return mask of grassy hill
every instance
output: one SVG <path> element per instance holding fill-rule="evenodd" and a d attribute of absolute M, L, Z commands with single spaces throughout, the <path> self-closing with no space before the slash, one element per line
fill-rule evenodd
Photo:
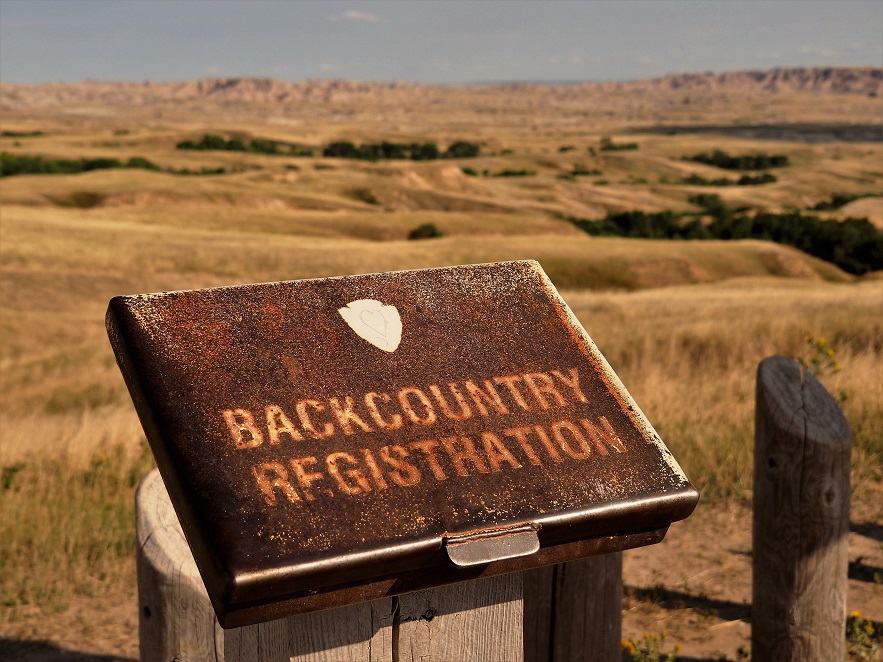
<path fill-rule="evenodd" d="M 842 403 L 854 432 L 853 496 L 881 516 L 879 486 L 883 476 L 883 287 L 878 273 L 858 277 L 791 247 L 764 241 L 662 241 L 590 236 L 563 218 L 599 219 L 623 211 L 674 212 L 709 221 L 694 196 L 714 193 L 732 209 L 811 214 L 837 221 L 858 215 L 883 224 L 883 143 L 876 141 L 807 142 L 688 131 L 691 127 L 781 123 L 819 125 L 879 122 L 879 102 L 864 88 L 831 90 L 785 82 L 780 74 L 771 90 L 740 79 L 618 86 L 443 88 L 317 84 L 298 91 L 269 85 L 222 96 L 217 87 L 192 85 L 156 94 L 108 87 L 20 89 L 3 85 L 1 151 L 12 158 L 39 157 L 45 161 L 142 157 L 159 169 L 114 168 L 69 174 L 18 174 L 0 178 L 0 367 L 5 421 L 0 437 L 0 636 L 40 636 L 86 647 L 90 605 L 125 604 L 134 583 L 131 542 L 133 486 L 151 463 L 140 428 L 106 339 L 102 320 L 109 297 L 122 294 L 525 258 L 538 259 L 707 499 L 740 501 L 750 494 L 754 367 L 762 357 L 780 352 L 811 363 L 833 349 L 839 366 L 823 360 L 822 380 Z M 328 143 L 346 140 L 356 144 L 473 141 L 481 147 L 477 158 L 358 161 L 320 156 Z M 772 169 L 776 182 L 750 186 L 685 184 L 692 175 L 711 180 L 744 175 L 684 158 L 716 149 L 735 155 L 786 155 L 789 165 Z M 309 146 L 314 157 L 177 149 L 176 144 L 207 134 Z M 410 232 L 431 223 L 441 237 L 409 241 Z M 130 632 L 109 650 L 133 652 Z M 648 132 L 652 126 L 675 123 L 683 132 Z M 840 207 L 814 210 L 837 197 L 850 200 Z M 608 143 L 634 149 L 601 149 Z"/>

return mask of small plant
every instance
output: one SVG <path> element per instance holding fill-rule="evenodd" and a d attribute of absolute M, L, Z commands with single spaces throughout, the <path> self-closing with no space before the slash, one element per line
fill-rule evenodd
<path fill-rule="evenodd" d="M 535 176 L 537 172 L 532 170 L 522 169 L 517 170 L 508 168 L 491 175 L 494 177 L 512 177 Z"/>
<path fill-rule="evenodd" d="M 474 169 L 470 167 L 463 167 L 461 169 L 464 174 L 468 176 L 474 177 L 478 176 L 478 172 Z"/>
<path fill-rule="evenodd" d="M 842 368 L 836 357 L 837 352 L 833 345 L 828 342 L 827 338 L 823 336 L 818 338 L 810 336 L 805 336 L 804 341 L 806 346 L 804 350 L 804 355 L 800 357 L 796 357 L 797 362 L 818 377 L 839 372 Z"/>
<path fill-rule="evenodd" d="M 21 462 L 17 462 L 0 468 L 0 491 L 6 491 L 12 488 L 17 474 L 25 467 L 25 463 Z"/>
<path fill-rule="evenodd" d="M 408 235 L 408 240 L 416 240 L 436 238 L 441 237 L 442 233 L 438 229 L 433 223 L 426 223 L 414 228 Z"/>
<path fill-rule="evenodd" d="M 632 662 L 675 662 L 677 654 L 681 648 L 675 644 L 673 651 L 669 653 L 663 653 L 664 643 L 667 637 L 667 633 L 663 631 L 660 635 L 655 635 L 644 632 L 642 636 L 642 642 L 637 642 L 631 638 L 622 642 L 622 648 L 625 653 Z"/>
<path fill-rule="evenodd" d="M 879 643 L 881 638 L 880 631 L 880 624 L 866 618 L 858 611 L 852 611 L 846 619 L 846 636 L 850 658 L 861 660 L 875 661 L 880 659 L 879 653 L 880 649 Z"/>

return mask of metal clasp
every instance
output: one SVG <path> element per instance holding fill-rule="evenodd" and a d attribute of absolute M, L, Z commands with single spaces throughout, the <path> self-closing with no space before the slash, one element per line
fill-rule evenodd
<path fill-rule="evenodd" d="M 506 529 L 485 530 L 459 535 L 445 537 L 445 548 L 450 561 L 459 567 L 466 567 L 487 564 L 495 561 L 531 555 L 541 549 L 535 525 L 523 525 Z"/>

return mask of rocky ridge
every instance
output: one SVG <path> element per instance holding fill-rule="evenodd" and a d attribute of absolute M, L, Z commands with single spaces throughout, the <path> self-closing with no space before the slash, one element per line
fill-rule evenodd
<path fill-rule="evenodd" d="M 333 103 L 384 97 L 412 97 L 416 93 L 433 96 L 442 95 L 451 88 L 407 82 L 358 82 L 342 80 L 314 80 L 290 82 L 267 78 L 246 78 L 233 77 L 185 81 L 163 82 L 102 81 L 88 80 L 78 83 L 0 84 L 0 106 L 6 109 L 47 108 L 83 103 L 116 106 L 120 105 L 173 104 L 195 101 L 209 101 L 227 104 Z M 575 83 L 571 84 L 517 83 L 461 87 L 455 89 L 473 90 L 478 93 L 500 91 L 517 96 L 521 94 L 562 96 L 587 95 L 614 91 L 629 92 L 701 91 L 727 93 L 765 93 L 800 92 L 878 96 L 883 92 L 883 68 L 865 67 L 778 68 L 766 71 L 734 71 L 719 73 L 684 73 L 643 80 Z"/>

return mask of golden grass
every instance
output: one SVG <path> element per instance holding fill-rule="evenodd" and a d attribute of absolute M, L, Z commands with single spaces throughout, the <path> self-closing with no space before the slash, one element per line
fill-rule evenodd
<path fill-rule="evenodd" d="M 853 482 L 859 492 L 883 477 L 883 299 L 883 287 L 878 280 L 846 285 L 763 279 L 736 279 L 722 283 L 624 293 L 572 293 L 566 298 L 614 368 L 706 498 L 751 493 L 755 370 L 763 357 L 778 354 L 809 360 L 814 350 L 805 338 L 825 338 L 836 351 L 842 370 L 821 375 L 823 383 L 841 402 L 854 436 Z"/>
<path fill-rule="evenodd" d="M 66 607 L 76 595 L 106 594 L 134 584 L 132 499 L 135 481 L 151 464 L 138 422 L 104 334 L 105 304 L 113 295 L 525 258 L 538 259 L 706 498 L 740 498 L 750 493 L 754 373 L 758 361 L 769 354 L 804 355 L 806 336 L 826 336 L 838 351 L 843 370 L 822 380 L 842 402 L 854 433 L 854 498 L 861 499 L 883 476 L 883 281 L 874 277 L 859 280 L 793 249 L 764 242 L 664 242 L 591 238 L 549 212 L 594 218 L 616 209 L 695 209 L 686 199 L 697 192 L 718 192 L 731 204 L 774 210 L 807 207 L 836 193 L 879 194 L 883 188 L 881 144 L 798 144 L 712 136 L 629 134 L 628 125 L 681 121 L 793 121 L 796 108 L 807 121 L 870 121 L 879 108 L 867 100 L 819 97 L 717 97 L 704 93 L 662 94 L 654 106 L 645 95 L 612 90 L 586 99 L 514 99 L 477 89 L 466 107 L 460 97 L 433 90 L 410 104 L 379 100 L 355 105 L 329 119 L 325 105 L 307 103 L 299 117 L 219 108 L 211 127 L 194 123 L 191 106 L 125 109 L 116 117 L 39 110 L 3 121 L 9 130 L 45 130 L 44 138 L 0 139 L 0 151 L 63 157 L 140 155 L 172 167 L 226 166 L 241 173 L 196 178 L 127 170 L 4 179 L 0 191 L 0 364 L 4 418 L 0 443 L 0 623 Z M 230 131 L 314 145 L 334 141 L 481 139 L 486 156 L 457 163 L 377 163 L 176 151 L 177 140 Z M 786 153 L 795 165 L 776 172 L 781 182 L 771 186 L 712 189 L 672 184 L 693 172 L 706 175 L 715 170 L 679 160 L 681 156 L 717 147 L 733 153 Z M 636 153 L 588 153 L 604 134 L 642 145 Z M 459 166 L 482 169 L 526 168 L 538 175 L 519 178 L 467 177 Z M 410 229 L 431 222 L 445 234 L 440 240 L 406 241 Z M 82 192 L 96 197 L 90 210 L 59 206 Z M 603 170 L 603 176 L 561 180 L 576 165 Z M 878 203 L 871 198 L 851 205 L 860 210 Z"/>

